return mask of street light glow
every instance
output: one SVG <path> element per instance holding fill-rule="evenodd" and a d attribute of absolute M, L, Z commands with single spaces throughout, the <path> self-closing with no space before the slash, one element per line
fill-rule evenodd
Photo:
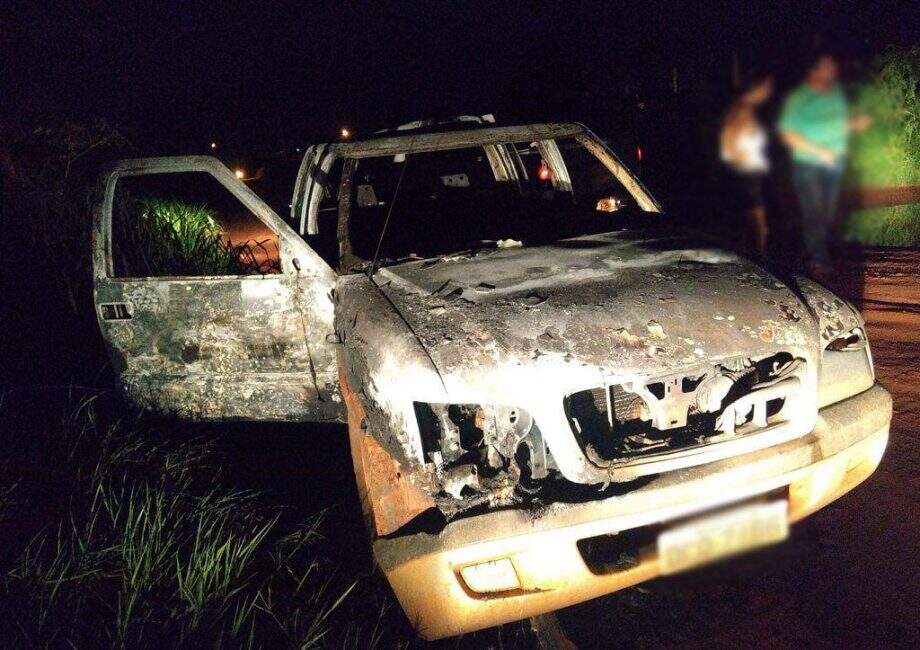
<path fill-rule="evenodd" d="M 217 143 L 212 141 L 210 144 L 210 148 L 212 149 L 216 149 L 217 147 Z"/>
<path fill-rule="evenodd" d="M 239 168 L 237 168 L 234 172 L 236 178 L 241 180 L 245 177 L 245 173 L 243 169 Z"/>
<path fill-rule="evenodd" d="M 351 135 L 351 131 L 346 127 L 342 127 L 340 131 L 340 134 L 341 138 L 346 139 L 350 137 Z"/>

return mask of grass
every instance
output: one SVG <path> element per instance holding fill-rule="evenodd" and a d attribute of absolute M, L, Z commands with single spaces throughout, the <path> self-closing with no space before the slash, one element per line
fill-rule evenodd
<path fill-rule="evenodd" d="M 345 512 L 327 513 L 346 480 L 331 456 L 350 463 L 345 445 L 330 445 L 317 453 L 317 468 L 305 500 L 285 493 L 291 467 L 298 468 L 297 481 L 308 479 L 299 459 L 287 466 L 293 451 L 281 441 L 277 452 L 250 460 L 260 478 L 278 473 L 277 491 L 244 489 L 246 473 L 238 467 L 254 449 L 265 449 L 264 438 L 237 449 L 221 437 L 199 434 L 214 429 L 138 413 L 111 394 L 72 389 L 67 395 L 56 389 L 21 389 L 0 394 L 0 635 L 5 647 L 75 647 L 408 648 L 422 645 L 382 577 L 355 548 L 366 550 L 357 498 L 345 489 Z M 433 644 L 442 647 L 530 647 L 534 641 L 525 622 Z M 283 436 L 276 426 L 240 425 L 247 437 L 265 432 Z"/>
<path fill-rule="evenodd" d="M 119 243 L 116 259 L 123 274 L 136 277 L 157 276 L 220 276 L 268 273 L 279 270 L 264 262 L 259 262 L 256 249 L 264 246 L 264 242 L 248 242 L 236 245 L 227 240 L 214 212 L 204 205 L 194 205 L 173 199 L 155 198 L 141 198 L 122 202 L 119 218 L 116 223 L 118 231 L 115 241 Z"/>
<path fill-rule="evenodd" d="M 151 646 L 316 647 L 329 644 L 374 647 L 382 637 L 374 618 L 383 616 L 390 604 L 370 601 L 365 593 L 354 603 L 359 577 L 353 569 L 346 575 L 323 557 L 322 512 L 298 519 L 296 525 L 282 524 L 282 509 L 269 504 L 262 494 L 225 487 L 220 480 L 221 461 L 212 441 L 199 439 L 176 442 L 153 428 L 144 415 L 100 416 L 101 409 L 117 413 L 107 395 L 75 395 L 62 406 L 58 416 L 43 417 L 7 397 L 0 409 L 4 447 L 0 491 L 0 634 L 10 646 Z M 358 605 L 371 610 L 363 617 L 354 617 Z"/>
<path fill-rule="evenodd" d="M 144 234 L 147 242 L 146 255 L 150 258 L 152 268 L 167 270 L 173 275 L 233 275 L 239 272 L 239 257 L 231 247 L 223 242 L 222 231 L 213 212 L 205 206 L 196 206 L 175 200 L 153 199 L 142 199 L 137 202 L 138 212 L 137 225 L 146 230 Z"/>
<path fill-rule="evenodd" d="M 870 129 L 851 138 L 849 164 L 845 183 L 850 186 L 887 186 L 920 184 L 920 48 L 906 49 L 892 48 L 874 61 L 867 79 L 854 88 L 853 113 L 871 115 L 874 123 Z"/>
<path fill-rule="evenodd" d="M 867 245 L 880 246 L 898 246 L 913 247 L 920 246 L 920 204 L 859 209 L 848 215 L 843 225 L 843 236 L 845 240 Z"/>

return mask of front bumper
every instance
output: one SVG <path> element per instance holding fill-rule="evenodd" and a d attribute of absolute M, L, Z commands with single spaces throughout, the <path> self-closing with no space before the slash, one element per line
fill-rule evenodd
<path fill-rule="evenodd" d="M 798 521 L 854 488 L 875 470 L 886 448 L 892 408 L 887 390 L 876 384 L 870 390 L 820 410 L 816 427 L 809 434 L 783 444 L 704 465 L 662 474 L 629 493 L 594 502 L 575 504 L 553 504 L 538 514 L 520 510 L 497 511 L 449 523 L 439 535 L 419 534 L 374 542 L 374 554 L 406 613 L 425 640 L 455 635 L 548 612 L 625 588 L 661 575 L 655 553 L 644 556 L 635 567 L 600 574 L 590 571 L 577 546 L 579 540 L 668 521 L 787 487 L 790 521 Z M 470 592 L 459 575 L 465 566 L 509 557 L 520 582 L 519 590 L 489 595 Z"/>

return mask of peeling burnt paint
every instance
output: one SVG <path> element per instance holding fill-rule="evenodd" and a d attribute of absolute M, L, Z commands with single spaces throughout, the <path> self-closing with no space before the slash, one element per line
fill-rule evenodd
<path fill-rule="evenodd" d="M 550 467 L 574 483 L 605 483 L 614 476 L 590 461 L 577 444 L 562 409 L 565 396 L 590 387 L 696 371 L 717 362 L 743 358 L 764 358 L 781 351 L 802 360 L 801 376 L 805 415 L 787 435 L 802 435 L 813 426 L 817 377 L 823 344 L 812 309 L 778 279 L 736 255 L 713 248 L 692 247 L 690 240 L 632 232 L 590 236 L 556 246 L 489 251 L 405 263 L 380 270 L 372 281 L 364 276 L 342 276 L 338 284 L 337 331 L 342 340 L 350 374 L 368 411 L 369 428 L 407 471 L 436 477 L 430 493 L 446 516 L 483 504 L 509 505 L 521 499 L 502 489 L 519 481 L 513 461 L 498 476 L 504 484 L 471 478 L 469 466 L 449 466 L 450 472 L 439 473 L 435 457 L 425 456 L 413 402 L 517 406 L 534 417 L 547 450 Z"/>
<path fill-rule="evenodd" d="M 125 388 L 134 399 L 148 407 L 189 417 L 213 419 L 334 420 L 340 417 L 341 407 L 337 389 L 334 358 L 319 355 L 309 349 L 307 340 L 324 340 L 326 331 L 318 331 L 316 319 L 302 319 L 303 309 L 311 313 L 313 301 L 330 301 L 325 295 L 310 295 L 309 287 L 294 291 L 301 283 L 295 278 L 267 276 L 240 279 L 134 280 L 102 282 L 97 287 L 98 301 L 124 303 L 132 314 L 129 320 L 101 321 L 103 333 L 116 356 Z"/>
<path fill-rule="evenodd" d="M 96 300 L 100 326 L 126 393 L 144 407 L 197 419 L 308 420 L 342 420 L 343 409 L 338 392 L 334 346 L 327 338 L 333 333 L 332 271 L 278 216 L 216 159 L 201 157 L 125 160 L 101 176 L 94 214 L 93 249 Z M 111 235 L 112 203 L 116 182 L 123 176 L 190 171 L 209 172 L 279 236 L 282 274 L 258 276 L 160 278 L 113 278 Z M 120 304 L 129 318 L 108 319 L 102 305 Z"/>
<path fill-rule="evenodd" d="M 598 374 L 618 372 L 659 373 L 695 362 L 700 353 L 711 358 L 745 351 L 764 352 L 748 339 L 815 349 L 818 344 L 807 325 L 785 320 L 779 302 L 804 310 L 796 296 L 771 276 L 738 257 L 715 249 L 682 249 L 677 241 L 672 251 L 660 246 L 661 241 L 651 234 L 645 238 L 612 234 L 580 238 L 585 248 L 566 245 L 484 252 L 472 259 L 436 263 L 414 262 L 386 269 L 379 273 L 381 289 L 404 315 L 443 372 L 462 371 L 508 361 L 525 365 L 535 357 L 550 365 L 561 358 L 573 366 L 592 367 Z M 762 279 L 756 287 L 734 281 L 732 270 L 743 270 Z M 556 262 L 539 273 L 532 273 L 531 259 Z M 474 290 L 487 276 L 496 288 L 485 295 Z M 666 311 L 660 307 L 660 297 L 682 296 Z M 770 296 L 777 306 L 756 300 L 758 292 Z M 541 292 L 541 302 L 535 306 L 529 298 L 535 290 Z M 767 341 L 758 335 L 763 328 L 773 332 Z M 443 286 L 453 287 L 445 298 Z"/>
<path fill-rule="evenodd" d="M 876 386 L 860 317 L 851 306 L 818 285 L 801 278 L 785 284 L 744 259 L 673 233 L 626 231 L 566 240 L 553 245 L 467 253 L 394 265 L 372 275 L 335 275 L 275 214 L 214 159 L 129 160 L 103 179 L 93 230 L 98 319 L 125 387 L 138 402 L 193 418 L 311 419 L 340 417 L 345 403 L 357 488 L 374 541 L 374 555 L 422 636 L 433 638 L 499 623 L 592 597 L 631 581 L 630 576 L 590 575 L 575 542 L 660 521 L 664 510 L 674 519 L 774 488 L 794 474 L 812 491 L 810 468 L 841 453 L 843 466 L 871 473 L 891 415 L 890 397 Z M 215 175 L 279 235 L 282 274 L 272 278 L 112 278 L 109 243 L 111 194 L 117 175 L 184 170 L 204 170 Z M 340 155 L 345 171 L 360 157 L 478 145 L 572 135 L 595 153 L 647 212 L 658 206 L 624 167 L 581 125 L 537 125 L 391 137 L 331 145 L 305 163 L 294 196 L 295 216 L 315 230 L 319 172 Z M 459 568 L 498 557 L 511 559 L 523 589 L 480 599 L 456 587 Z M 346 209 L 337 231 L 343 268 L 351 268 L 346 173 L 338 204 Z M 430 533 L 429 523 L 480 514 Z M 576 394 L 588 408 L 588 418 L 572 406 Z M 854 484 L 845 480 L 833 491 L 833 499 Z M 569 562 L 556 562 L 562 539 Z"/>
<path fill-rule="evenodd" d="M 837 337 L 857 327 L 864 327 L 864 323 L 858 311 L 849 304 L 828 290 L 812 280 L 802 277 L 797 277 L 795 281 L 805 300 L 818 322 L 818 330 L 821 340 L 825 345 Z"/>

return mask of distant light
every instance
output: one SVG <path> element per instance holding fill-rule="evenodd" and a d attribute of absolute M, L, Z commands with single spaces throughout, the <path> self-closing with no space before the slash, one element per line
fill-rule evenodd
<path fill-rule="evenodd" d="M 636 147 L 636 153 L 637 159 L 640 163 L 641 162 L 643 157 L 643 153 L 640 145 Z"/>
<path fill-rule="evenodd" d="M 241 180 L 245 177 L 245 173 L 243 169 L 237 168 L 234 172 L 236 178 Z"/>
<path fill-rule="evenodd" d="M 351 130 L 346 127 L 342 127 L 340 131 L 340 137 L 344 139 L 351 137 Z"/>
<path fill-rule="evenodd" d="M 542 181 L 547 181 L 551 179 L 552 173 L 549 167 L 545 161 L 541 161 L 537 174 L 538 178 Z"/>
<path fill-rule="evenodd" d="M 210 144 L 210 148 L 212 149 L 216 149 L 217 147 L 217 143 L 215 142 L 211 142 Z"/>

